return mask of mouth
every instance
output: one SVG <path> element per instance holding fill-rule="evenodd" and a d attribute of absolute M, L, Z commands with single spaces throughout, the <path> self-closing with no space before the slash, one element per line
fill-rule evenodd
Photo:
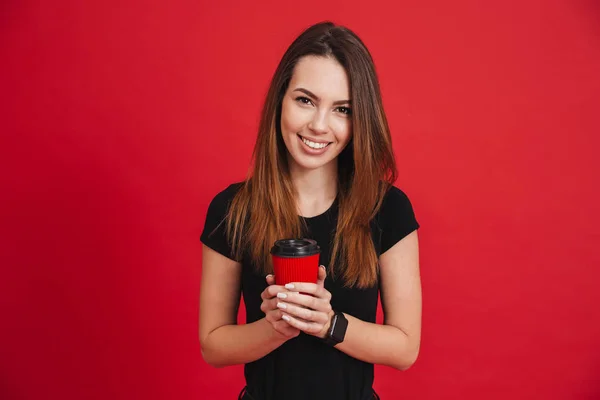
<path fill-rule="evenodd" d="M 322 150 L 329 146 L 332 142 L 315 142 L 305 138 L 297 133 L 298 138 L 303 142 L 305 146 L 312 150 L 316 150 L 317 151 Z"/>

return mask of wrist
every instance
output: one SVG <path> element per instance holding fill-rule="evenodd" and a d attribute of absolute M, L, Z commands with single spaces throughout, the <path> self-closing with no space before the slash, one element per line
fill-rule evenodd
<path fill-rule="evenodd" d="M 280 345 L 287 341 L 289 338 L 275 329 L 273 325 L 264 316 L 262 319 L 257 322 L 262 322 L 263 327 L 266 331 L 266 335 L 264 337 L 268 338 L 268 342 Z"/>
<path fill-rule="evenodd" d="M 335 311 L 331 310 L 328 314 L 327 322 L 324 326 L 323 330 L 319 333 L 319 338 L 323 339 L 327 339 L 328 333 L 330 329 L 332 320 L 335 315 Z"/>
<path fill-rule="evenodd" d="M 323 339 L 325 343 L 331 346 L 335 346 L 340 343 L 344 341 L 348 325 L 348 321 L 343 312 L 334 312 L 328 329 L 327 329 L 325 338 Z"/>

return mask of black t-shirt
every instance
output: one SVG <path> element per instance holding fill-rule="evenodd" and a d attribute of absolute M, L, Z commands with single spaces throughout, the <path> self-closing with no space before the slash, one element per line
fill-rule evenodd
<path fill-rule="evenodd" d="M 249 392 L 256 400 L 360 400 L 372 398 L 372 386 L 374 378 L 374 368 L 372 364 L 358 360 L 324 343 L 321 339 L 302 333 L 298 337 L 289 340 L 266 356 L 245 365 L 245 376 Z M 419 227 L 411 203 L 405 193 L 393 185 L 385 196 L 380 210 L 371 223 L 372 238 L 378 256 L 385 252 L 400 240 Z M 375 323 L 379 289 L 378 285 L 365 289 L 345 288 L 341 279 L 335 280 L 328 274 L 324 287 L 332 294 L 331 304 L 334 310 L 343 312 L 367 322 Z M 241 185 L 237 182 L 215 196 L 209 207 L 201 240 L 207 246 L 229 258 L 234 259 L 225 231 L 226 225 L 223 221 L 230 203 Z M 260 309 L 262 292 L 267 286 L 265 277 L 256 273 L 253 262 L 246 257 L 241 260 L 242 268 L 242 291 L 246 309 L 246 322 L 251 323 L 265 317 Z M 321 215 L 305 219 L 308 230 L 306 237 L 316 240 L 321 248 L 320 264 L 328 266 L 332 249 L 330 243 L 336 228 L 339 204 L 335 200 L 333 205 Z"/>

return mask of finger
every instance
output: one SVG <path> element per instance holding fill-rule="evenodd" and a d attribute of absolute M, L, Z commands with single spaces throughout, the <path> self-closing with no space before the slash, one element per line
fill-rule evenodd
<path fill-rule="evenodd" d="M 331 299 L 331 293 L 325 289 L 322 285 L 319 285 L 311 283 L 297 282 L 285 284 L 285 288 L 293 292 L 298 292 L 306 294 L 312 295 L 319 298 L 329 300 Z"/>
<path fill-rule="evenodd" d="M 285 321 L 284 320 L 280 320 L 275 322 L 274 322 L 272 326 L 277 331 L 283 335 L 287 337 L 294 337 L 299 335 L 300 331 L 300 330 L 290 325 Z"/>
<path fill-rule="evenodd" d="M 270 311 L 277 310 L 277 304 L 278 300 L 277 296 L 272 298 L 263 300 L 260 307 L 261 311 L 266 314 L 270 312 Z"/>
<path fill-rule="evenodd" d="M 283 286 L 277 285 L 268 285 L 266 289 L 265 288 L 261 294 L 261 299 L 266 300 L 273 298 L 274 297 L 280 292 L 286 291 L 286 290 Z"/>
<path fill-rule="evenodd" d="M 265 319 L 271 323 L 273 324 L 277 322 L 277 321 L 281 321 L 285 322 L 282 318 L 284 314 L 284 311 L 276 307 L 272 310 L 268 311 L 265 315 Z M 300 316 L 295 318 L 300 319 Z"/>
<path fill-rule="evenodd" d="M 308 294 L 315 295 L 319 289 L 319 285 L 318 287 L 317 284 L 313 283 L 301 282 L 292 282 L 294 283 L 289 283 L 284 286 L 287 290 L 295 292 L 300 292 Z"/>
<path fill-rule="evenodd" d="M 314 322 L 303 321 L 297 318 L 286 313 L 282 314 L 282 319 L 288 323 L 289 325 L 307 333 L 316 334 L 320 332 L 323 328 L 323 324 L 319 324 Z"/>
<path fill-rule="evenodd" d="M 274 323 L 277 321 L 282 320 L 283 311 L 276 307 L 275 308 L 275 309 L 268 311 L 265 315 L 265 317 L 269 322 Z"/>
<path fill-rule="evenodd" d="M 275 283 L 275 276 L 272 274 L 268 274 L 266 277 L 267 284 L 270 285 L 274 285 Z"/>
<path fill-rule="evenodd" d="M 319 267 L 317 283 L 317 286 L 319 286 L 323 287 L 327 274 L 325 266 L 321 265 Z"/>
<path fill-rule="evenodd" d="M 261 299 L 265 300 L 269 299 L 273 297 L 270 292 L 270 290 L 272 286 L 269 286 L 261 292 Z"/>
<path fill-rule="evenodd" d="M 301 307 L 294 304 L 282 302 L 278 302 L 277 307 L 284 313 L 301 319 L 308 322 L 314 322 L 318 323 L 322 325 L 328 322 L 329 318 L 327 313 L 319 311 L 312 310 L 307 308 Z"/>
<path fill-rule="evenodd" d="M 328 298 L 321 298 L 317 297 L 294 292 L 282 292 L 277 294 L 277 299 L 281 302 L 290 303 L 317 311 L 328 313 L 331 311 L 331 306 Z"/>

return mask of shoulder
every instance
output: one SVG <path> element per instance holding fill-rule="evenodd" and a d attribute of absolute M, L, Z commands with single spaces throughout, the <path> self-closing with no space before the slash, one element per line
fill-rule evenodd
<path fill-rule="evenodd" d="M 229 185 L 224 189 L 220 191 L 212 198 L 211 203 L 222 204 L 226 205 L 230 203 L 242 187 L 245 182 L 236 182 L 238 183 L 233 183 Z"/>
<path fill-rule="evenodd" d="M 233 260 L 235 260 L 227 235 L 225 222 L 229 207 L 233 199 L 243 185 L 243 183 L 235 183 L 228 186 L 216 194 L 211 201 L 207 212 L 204 227 L 201 236 L 202 243 L 221 254 Z"/>
<path fill-rule="evenodd" d="M 216 193 L 210 202 L 208 209 L 206 219 L 213 224 L 219 223 L 224 218 L 228 211 L 229 207 L 235 196 L 243 186 L 244 182 L 237 182 L 230 185 Z"/>
<path fill-rule="evenodd" d="M 411 201 L 406 193 L 395 185 L 390 185 L 382 201 L 380 210 L 380 214 L 386 215 L 390 213 L 396 213 L 400 211 L 408 211 L 412 212 L 412 205 Z"/>
<path fill-rule="evenodd" d="M 396 186 L 391 185 L 387 191 L 382 201 L 377 217 L 377 224 L 381 233 L 381 253 L 383 253 L 392 247 L 399 241 L 415 230 L 420 227 L 415 214 L 411 201 L 406 193 Z"/>

